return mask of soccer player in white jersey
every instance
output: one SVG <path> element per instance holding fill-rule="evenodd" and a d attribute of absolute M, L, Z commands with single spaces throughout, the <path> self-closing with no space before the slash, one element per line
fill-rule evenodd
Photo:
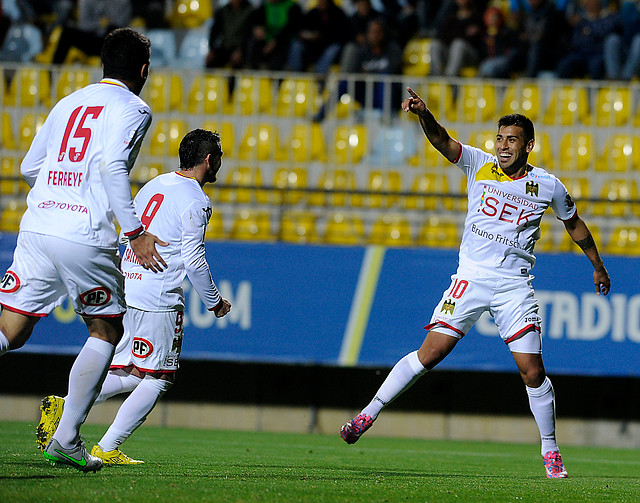
<path fill-rule="evenodd" d="M 52 462 L 70 465 L 82 471 L 98 471 L 103 461 L 89 454 L 80 438 L 80 428 L 100 390 L 116 346 L 123 334 L 122 317 L 126 309 L 123 287 L 123 276 L 118 267 L 119 257 L 114 216 L 129 239 L 137 259 L 152 271 L 159 271 L 166 265 L 154 246 L 165 244 L 145 231 L 134 210 L 128 175 L 134 163 L 151 119 L 151 110 L 139 96 L 148 75 L 150 43 L 146 37 L 131 29 L 117 29 L 105 38 L 102 51 L 103 79 L 65 97 L 55 105 L 35 137 L 21 165 L 21 172 L 31 187 L 27 200 L 27 209 L 21 221 L 13 262 L 0 284 L 0 354 L 20 347 L 28 340 L 37 321 L 51 312 L 68 295 L 76 312 L 85 320 L 90 336 L 75 361 L 70 373 L 68 398 L 56 432 L 44 451 L 45 458 Z"/>
<path fill-rule="evenodd" d="M 125 291 L 127 311 L 124 317 L 125 334 L 118 345 L 109 371 L 95 403 L 100 403 L 117 394 L 132 392 L 120 408 L 111 426 L 91 452 L 106 464 L 139 464 L 144 462 L 130 458 L 118 448 L 144 421 L 160 398 L 172 385 L 178 365 L 183 335 L 184 306 L 185 302 L 182 282 L 187 275 L 206 307 L 219 318 L 227 314 L 231 307 L 229 301 L 221 297 L 211 275 L 205 255 L 204 234 L 212 212 L 211 201 L 201 188 L 207 183 L 214 183 L 222 161 L 222 152 L 219 134 L 202 129 L 190 131 L 182 140 L 179 149 L 180 166 L 178 171 L 161 175 L 148 182 L 137 194 L 134 203 L 141 220 L 146 229 L 169 244 L 160 251 L 167 265 L 165 270 L 156 274 L 146 271 L 138 261 L 129 244 L 125 250 L 121 267 L 125 277 Z M 53 404 L 52 414 L 43 414 L 44 431 L 54 431 L 59 411 L 63 410 L 65 398 L 50 396 L 45 399 Z"/>
<path fill-rule="evenodd" d="M 534 296 L 530 271 L 536 261 L 532 251 L 540 233 L 540 223 L 543 213 L 550 206 L 564 225 L 571 238 L 579 245 L 594 267 L 593 279 L 596 293 L 606 295 L 610 289 L 610 279 L 589 229 L 577 213 L 575 205 L 562 183 L 554 176 L 528 163 L 528 156 L 534 147 L 534 125 L 524 115 L 514 114 L 499 118 L 495 155 L 455 141 L 436 119 L 419 96 L 407 87 L 410 97 L 402 102 L 402 109 L 417 115 L 426 137 L 441 154 L 464 172 L 468 179 L 468 209 L 459 255 L 459 266 L 451 284 L 436 307 L 430 322 L 425 328 L 428 332 L 420 348 L 401 359 L 393 368 L 370 403 L 354 418 L 342 426 L 341 437 L 349 444 L 356 442 L 371 426 L 382 409 L 447 356 L 485 310 L 493 315 L 501 337 L 510 350 L 524 382 L 531 409 L 541 435 L 541 450 L 547 478 L 565 478 L 567 474 L 556 442 L 554 389 L 546 375 L 541 354 L 541 320 L 538 302 Z"/>

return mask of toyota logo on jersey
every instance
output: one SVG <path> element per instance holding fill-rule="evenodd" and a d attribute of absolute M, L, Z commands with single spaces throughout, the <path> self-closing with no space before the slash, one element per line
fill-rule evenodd
<path fill-rule="evenodd" d="M 133 356 L 140 358 L 144 358 L 152 354 L 153 350 L 153 345 L 148 340 L 134 336 L 132 348 L 132 352 Z"/>
<path fill-rule="evenodd" d="M 83 304 L 89 306 L 98 306 L 105 305 L 111 298 L 111 294 L 109 290 L 103 287 L 99 287 L 80 294 L 80 299 Z"/>
<path fill-rule="evenodd" d="M 20 288 L 21 284 L 20 280 L 16 273 L 9 270 L 5 274 L 0 283 L 0 292 L 7 293 L 11 293 L 15 292 Z"/>

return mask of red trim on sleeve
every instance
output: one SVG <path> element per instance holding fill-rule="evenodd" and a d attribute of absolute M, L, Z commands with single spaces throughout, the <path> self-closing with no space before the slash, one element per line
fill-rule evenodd
<path fill-rule="evenodd" d="M 532 324 L 530 324 L 525 327 L 512 336 L 508 338 L 504 341 L 506 345 L 522 337 L 528 333 L 532 331 L 536 331 L 539 332 L 541 331 L 540 327 Z"/>
<path fill-rule="evenodd" d="M 460 149 L 458 154 L 456 158 L 453 162 L 453 164 L 456 164 L 460 159 L 462 155 L 462 148 L 463 150 L 462 144 L 459 140 L 458 142 Z"/>
<path fill-rule="evenodd" d="M 47 317 L 49 313 L 33 313 L 17 309 L 7 305 L 3 303 L 1 303 L 2 307 L 7 310 L 12 312 L 26 316 L 33 317 L 39 317 L 37 318 Z"/>
<path fill-rule="evenodd" d="M 562 218 L 557 217 L 557 219 L 563 222 L 570 222 L 576 220 L 578 217 L 578 212 L 576 208 L 576 211 L 573 216 L 566 220 L 560 219 Z"/>
<path fill-rule="evenodd" d="M 133 366 L 138 370 L 141 372 L 143 372 L 156 375 L 161 374 L 172 374 L 177 372 L 177 370 L 170 370 L 146 369 L 138 366 L 134 364 Z"/>
<path fill-rule="evenodd" d="M 428 324 L 423 328 L 428 331 L 429 331 L 436 327 L 436 326 L 440 325 L 451 330 L 452 330 L 457 333 L 462 337 L 466 334 L 465 333 L 458 329 L 442 321 L 437 321 L 433 323 Z"/>
<path fill-rule="evenodd" d="M 83 313 L 79 313 L 80 316 L 94 319 L 107 318 L 111 319 L 114 318 L 123 317 L 125 313 L 106 315 L 91 315 Z"/>
<path fill-rule="evenodd" d="M 143 232 L 145 227 L 141 226 L 134 231 L 126 232 L 123 234 L 127 237 L 130 237 L 134 235 L 137 235 Z"/>

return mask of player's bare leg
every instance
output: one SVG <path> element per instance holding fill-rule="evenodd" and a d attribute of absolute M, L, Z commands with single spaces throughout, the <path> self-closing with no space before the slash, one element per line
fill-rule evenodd
<path fill-rule="evenodd" d="M 519 353 L 512 353 L 524 382 L 529 399 L 530 407 L 539 429 L 541 437 L 541 453 L 548 478 L 567 478 L 567 473 L 562 460 L 556 440 L 555 427 L 555 395 L 551 381 L 546 375 L 542 358 L 540 354 Z"/>
<path fill-rule="evenodd" d="M 393 368 L 379 389 L 371 402 L 354 418 L 342 426 L 340 434 L 345 441 L 350 444 L 354 443 L 371 427 L 381 410 L 414 384 L 422 375 L 433 368 L 453 350 L 459 339 L 436 331 L 430 331 L 419 349 L 403 357 Z"/>
<path fill-rule="evenodd" d="M 0 315 L 0 356 L 8 351 L 17 349 L 21 347 L 27 342 L 33 331 L 34 327 L 41 317 L 31 316 L 4 309 Z"/>

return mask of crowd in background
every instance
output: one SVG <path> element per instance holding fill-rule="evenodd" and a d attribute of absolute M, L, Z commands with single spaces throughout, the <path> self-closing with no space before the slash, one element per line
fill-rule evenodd
<path fill-rule="evenodd" d="M 537 77 L 543 74 L 565 78 L 629 80 L 640 75 L 640 0 L 343 0 L 339 5 L 333 0 L 312 0 L 308 3 L 292 0 L 223 0 L 215 6 L 210 32 L 206 67 L 219 68 L 311 71 L 324 74 L 337 64 L 343 73 L 402 74 L 402 51 L 408 41 L 415 37 L 430 38 L 430 76 L 460 76 L 463 69 L 471 68 L 480 77 L 507 78 L 515 76 Z M 112 28 L 129 25 L 132 19 L 142 19 L 146 28 L 169 28 L 170 0 L 4 0 L 0 21 L 0 38 L 11 21 L 38 24 L 46 38 L 53 24 L 64 27 L 52 63 L 62 63 L 71 47 L 77 47 L 90 55 L 98 55 L 102 39 Z"/>

